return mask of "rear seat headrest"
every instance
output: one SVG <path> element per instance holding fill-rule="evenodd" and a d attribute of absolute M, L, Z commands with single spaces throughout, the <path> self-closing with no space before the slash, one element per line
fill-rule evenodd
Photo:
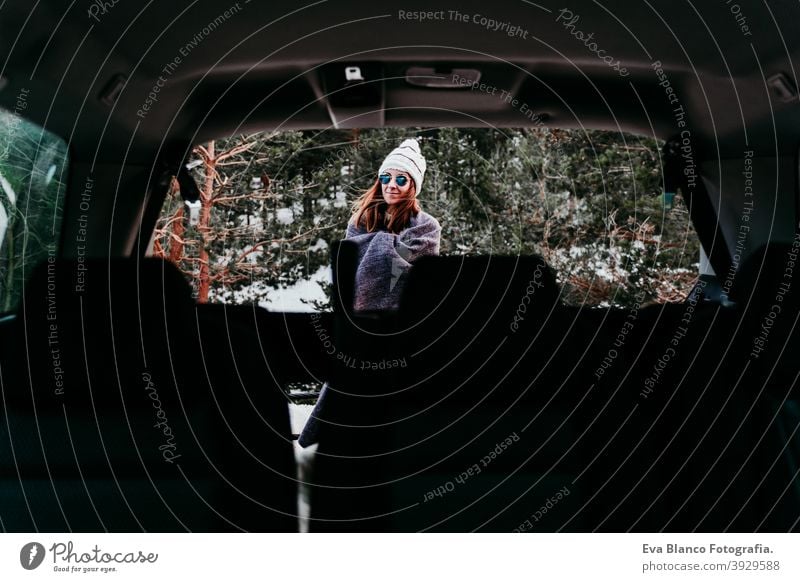
<path fill-rule="evenodd" d="M 75 310 L 81 300 L 84 312 L 97 314 L 112 311 L 116 317 L 139 318 L 139 313 L 156 314 L 184 312 L 194 304 L 189 284 L 173 264 L 161 259 L 149 258 L 113 258 L 109 259 L 87 259 L 82 261 L 66 259 L 50 259 L 38 264 L 25 284 L 24 297 L 18 308 L 20 319 L 29 321 L 46 320 L 48 314 L 52 317 Z"/>
<path fill-rule="evenodd" d="M 789 243 L 772 243 L 760 247 L 748 256 L 741 264 L 737 272 L 729 295 L 730 299 L 738 303 L 746 303 L 752 294 L 752 300 L 758 302 L 773 301 L 781 282 L 793 282 L 784 276 L 790 259 L 796 262 L 794 269 L 800 273 L 800 263 L 796 263 L 799 257 L 796 247 L 794 251 Z M 795 252 L 797 256 L 791 257 L 789 252 Z"/>
<path fill-rule="evenodd" d="M 43 261 L 34 269 L 25 286 L 25 296 L 32 299 L 38 295 L 82 296 L 86 299 L 107 299 L 109 293 L 138 296 L 144 299 L 167 296 L 186 302 L 192 302 L 191 289 L 184 277 L 172 263 L 161 259 L 151 258 L 112 258 L 110 259 L 87 259 L 80 261 L 72 259 L 55 259 Z"/>
<path fill-rule="evenodd" d="M 420 258 L 410 270 L 408 281 L 401 300 L 400 311 L 413 312 L 422 307 L 426 312 L 438 305 L 459 309 L 505 304 L 516 306 L 525 298 L 525 303 L 549 309 L 559 299 L 559 289 L 553 271 L 541 257 L 536 255 L 520 256 L 506 256 L 488 255 L 471 257 L 455 256 L 430 256 Z"/>
<path fill-rule="evenodd" d="M 117 259 L 88 259 L 84 261 L 52 259 L 39 264 L 26 282 L 23 301 L 19 307 L 18 325 L 24 329 L 24 349 L 40 398 L 53 393 L 43 388 L 49 386 L 62 390 L 71 406 L 95 405 L 99 407 L 116 406 L 117 391 L 104 389 L 107 384 L 138 382 L 144 367 L 143 354 L 153 355 L 148 361 L 148 370 L 170 378 L 164 372 L 174 361 L 177 374 L 183 377 L 188 367 L 181 364 L 195 348 L 185 330 L 194 323 L 191 290 L 181 273 L 171 263 L 158 259 L 121 258 Z M 162 399 L 169 398 L 165 384 L 161 386 Z M 62 381 L 63 386 L 53 386 L 55 379 Z M 50 405 L 60 401 L 50 399 Z"/>

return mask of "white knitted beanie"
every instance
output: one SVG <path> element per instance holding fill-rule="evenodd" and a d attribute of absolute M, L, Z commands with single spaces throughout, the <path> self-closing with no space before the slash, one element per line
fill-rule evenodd
<path fill-rule="evenodd" d="M 426 169 L 426 162 L 420 151 L 419 143 L 414 139 L 406 139 L 385 158 L 378 172 L 379 175 L 390 169 L 400 170 L 408 173 L 414 181 L 415 185 L 415 192 L 418 197 L 420 193 Z"/>

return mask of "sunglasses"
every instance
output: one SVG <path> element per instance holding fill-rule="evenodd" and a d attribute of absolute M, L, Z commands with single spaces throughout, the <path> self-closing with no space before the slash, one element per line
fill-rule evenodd
<path fill-rule="evenodd" d="M 402 188 L 408 183 L 409 179 L 406 175 L 397 175 L 395 178 L 395 182 L 397 186 Z M 387 173 L 379 175 L 379 180 L 382 185 L 388 185 L 392 180 L 392 176 Z"/>

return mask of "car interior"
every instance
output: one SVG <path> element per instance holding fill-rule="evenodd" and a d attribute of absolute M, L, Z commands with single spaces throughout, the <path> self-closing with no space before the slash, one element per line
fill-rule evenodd
<path fill-rule="evenodd" d="M 61 225 L 52 253 L 23 268 L 16 306 L 0 316 L 0 530 L 8 532 L 299 531 L 298 489 L 308 490 L 310 532 L 783 532 L 800 530 L 800 410 L 798 350 L 800 218 L 798 211 L 800 111 L 794 55 L 800 60 L 796 2 L 693 3 L 658 0 L 621 6 L 576 0 L 568 8 L 548 2 L 459 3 L 458 7 L 329 0 L 298 4 L 234 2 L 70 4 L 45 0 L 34 5 L 14 3 L 0 7 L 0 108 L 63 139 L 68 148 Z M 272 311 L 256 305 L 199 304 L 174 264 L 148 255 L 153 232 L 174 176 L 186 201 L 198 200 L 198 187 L 184 165 L 196 144 L 249 131 L 319 130 L 380 127 L 555 128 L 625 132 L 661 139 L 664 192 L 682 192 L 703 250 L 696 285 L 683 302 L 625 308 L 567 305 L 551 267 L 538 255 L 427 256 L 414 263 L 397 312 L 354 312 L 355 250 L 345 241 L 331 250 L 335 309 L 319 314 Z M 334 391 L 311 471 L 298 472 L 286 385 L 325 381 Z M 322 327 L 345 358 L 332 356 L 318 337 Z"/>

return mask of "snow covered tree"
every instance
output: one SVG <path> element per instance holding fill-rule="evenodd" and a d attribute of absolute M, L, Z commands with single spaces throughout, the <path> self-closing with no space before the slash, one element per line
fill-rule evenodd
<path fill-rule="evenodd" d="M 0 312 L 9 312 L 18 304 L 22 287 L 22 282 L 36 264 L 46 259 L 49 252 L 54 252 L 63 214 L 64 191 L 65 185 L 63 173 L 67 160 L 67 146 L 63 140 L 14 113 L 0 110 Z"/>

